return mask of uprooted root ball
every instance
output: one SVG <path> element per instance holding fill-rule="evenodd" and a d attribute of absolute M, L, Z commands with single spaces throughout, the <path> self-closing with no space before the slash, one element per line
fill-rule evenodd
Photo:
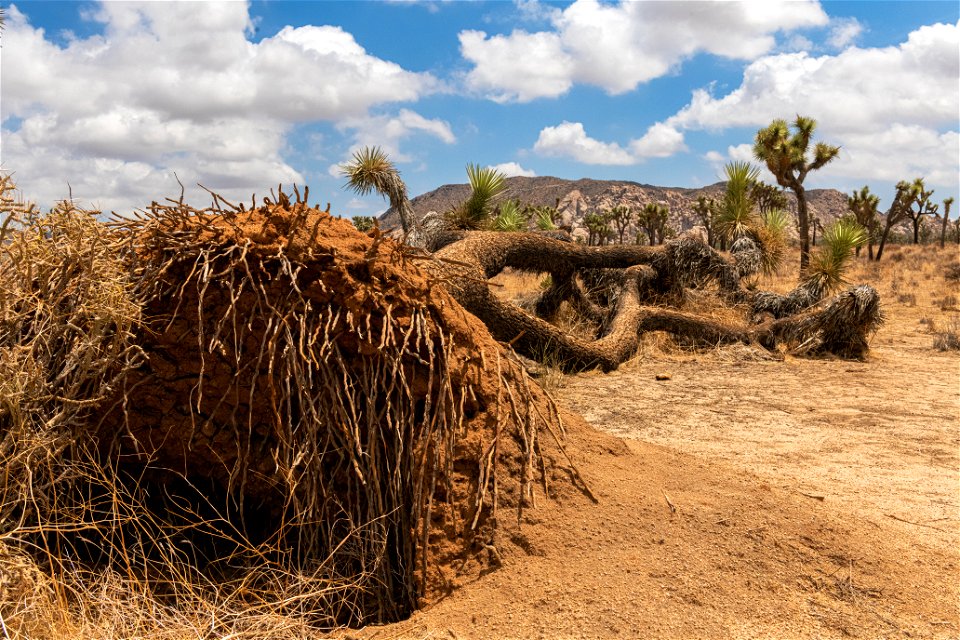
<path fill-rule="evenodd" d="M 50 464 L 85 470 L 72 475 L 69 492 L 53 483 L 41 489 L 58 495 L 51 509 L 31 514 L 30 532 L 57 530 L 60 520 L 83 524 L 83 535 L 42 533 L 30 540 L 40 549 L 69 548 L 71 558 L 97 565 L 121 566 L 162 597 L 178 598 L 215 584 L 218 597 L 261 608 L 274 601 L 277 611 L 306 611 L 322 623 L 392 621 L 412 612 L 421 597 L 441 590 L 453 566 L 470 573 L 484 563 L 504 506 L 521 510 L 533 500 L 536 479 L 547 482 L 540 437 L 562 438 L 562 426 L 555 407 L 485 328 L 408 260 L 400 246 L 377 235 L 363 236 L 347 223 L 282 196 L 255 209 L 195 210 L 181 203 L 155 207 L 141 219 L 94 227 L 129 274 L 124 286 L 143 314 L 128 342 L 137 353 L 99 391 L 110 399 L 67 426 L 53 421 L 45 426 L 70 439 L 65 458 Z M 7 314 L 36 315 L 45 301 L 23 300 Z M 81 263 L 58 273 L 64 280 L 95 278 Z M 12 417 L 0 413 L 0 437 L 10 438 Z M 4 505 L 32 499 L 23 493 L 3 496 Z M 60 398 L 46 396 L 53 416 Z"/>

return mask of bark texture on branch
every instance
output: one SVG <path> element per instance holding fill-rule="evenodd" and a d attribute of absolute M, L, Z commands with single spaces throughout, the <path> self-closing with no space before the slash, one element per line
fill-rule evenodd
<path fill-rule="evenodd" d="M 881 322 L 878 293 L 870 287 L 856 287 L 821 305 L 825 289 L 802 285 L 788 295 L 744 291 L 740 280 L 760 269 L 762 246 L 749 236 L 735 242 L 729 257 L 718 252 L 699 239 L 687 235 L 657 247 L 630 245 L 584 246 L 531 233 L 474 232 L 438 250 L 426 267 L 439 277 L 456 300 L 487 325 L 493 335 L 527 357 L 541 361 L 548 356 L 566 370 L 575 371 L 598 367 L 608 372 L 634 355 L 640 334 L 650 331 L 666 331 L 695 344 L 710 346 L 735 342 L 757 343 L 771 350 L 785 344 L 806 352 L 824 351 L 847 357 L 862 357 L 867 351 L 867 338 Z M 774 318 L 761 324 L 728 325 L 655 304 L 682 305 L 684 290 L 713 284 L 730 303 L 747 303 L 756 318 L 768 312 Z M 551 283 L 533 304 L 534 315 L 494 295 L 487 281 L 507 268 L 525 272 L 550 273 Z M 580 314 L 604 328 L 593 341 L 572 336 L 550 322 L 566 301 Z M 614 283 L 607 309 L 589 296 L 576 278 L 603 269 L 607 280 Z"/>

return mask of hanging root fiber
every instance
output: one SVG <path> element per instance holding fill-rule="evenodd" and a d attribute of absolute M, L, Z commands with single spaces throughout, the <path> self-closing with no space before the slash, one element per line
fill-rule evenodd
<path fill-rule="evenodd" d="M 306 204 L 307 195 L 281 193 L 257 206 L 232 205 L 215 195 L 213 207 L 199 211 L 177 200 L 155 205 L 138 217 L 104 223 L 67 205 L 58 210 L 65 220 L 21 216 L 11 222 L 3 250 L 3 383 L 17 385 L 0 406 L 0 449 L 12 477 L 3 488 L 0 539 L 14 553 L 32 558 L 65 600 L 89 609 L 91 576 L 113 579 L 179 611 L 211 612 L 217 632 L 268 635 L 254 617 L 293 614 L 319 625 L 397 621 L 440 590 L 457 570 L 473 574 L 487 564 L 505 508 L 520 519 L 562 448 L 563 428 L 556 407 L 478 320 L 463 311 L 440 283 L 412 265 L 403 247 L 377 234 L 361 235 L 352 226 Z M 93 285 L 112 293 L 110 312 L 67 302 Z M 160 614 L 152 623 L 127 616 L 143 635 L 172 621 Z M 57 229 L 81 225 L 63 249 Z"/>

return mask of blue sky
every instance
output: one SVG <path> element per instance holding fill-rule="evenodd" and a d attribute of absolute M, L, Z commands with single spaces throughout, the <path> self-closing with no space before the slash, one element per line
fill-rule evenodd
<path fill-rule="evenodd" d="M 718 181 L 725 161 L 747 158 L 755 131 L 776 117 L 812 116 L 820 123 L 816 139 L 843 146 L 840 158 L 806 180 L 809 188 L 832 187 L 848 192 L 867 184 L 888 206 L 896 180 L 924 176 L 938 199 L 957 195 L 960 166 L 960 47 L 958 2 L 620 2 L 453 1 L 257 2 L 3 2 L 8 16 L 0 53 L 0 160 L 28 196 L 47 206 L 71 193 L 84 204 L 124 213 L 180 192 L 174 173 L 188 186 L 188 197 L 200 205 L 209 201 L 195 183 L 244 201 L 280 183 L 308 184 L 315 201 L 344 216 L 379 213 L 386 207 L 378 197 L 359 198 L 344 189 L 336 167 L 362 145 L 380 144 L 396 162 L 413 196 L 465 178 L 466 163 L 501 167 L 507 174 L 631 180 L 665 186 L 698 187 Z"/>

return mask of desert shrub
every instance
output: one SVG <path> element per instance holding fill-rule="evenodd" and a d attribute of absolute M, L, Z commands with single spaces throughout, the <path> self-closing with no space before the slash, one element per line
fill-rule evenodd
<path fill-rule="evenodd" d="M 953 294 L 948 294 L 933 303 L 938 306 L 943 310 L 956 309 L 958 302 L 957 296 Z"/>
<path fill-rule="evenodd" d="M 933 343 L 933 347 L 941 351 L 960 350 L 960 317 L 955 316 L 948 321 L 942 328 L 938 328 L 933 331 L 934 338 Z"/>
<path fill-rule="evenodd" d="M 355 228 L 359 231 L 366 232 L 372 229 L 375 223 L 375 218 L 371 216 L 353 216 L 352 221 Z"/>

